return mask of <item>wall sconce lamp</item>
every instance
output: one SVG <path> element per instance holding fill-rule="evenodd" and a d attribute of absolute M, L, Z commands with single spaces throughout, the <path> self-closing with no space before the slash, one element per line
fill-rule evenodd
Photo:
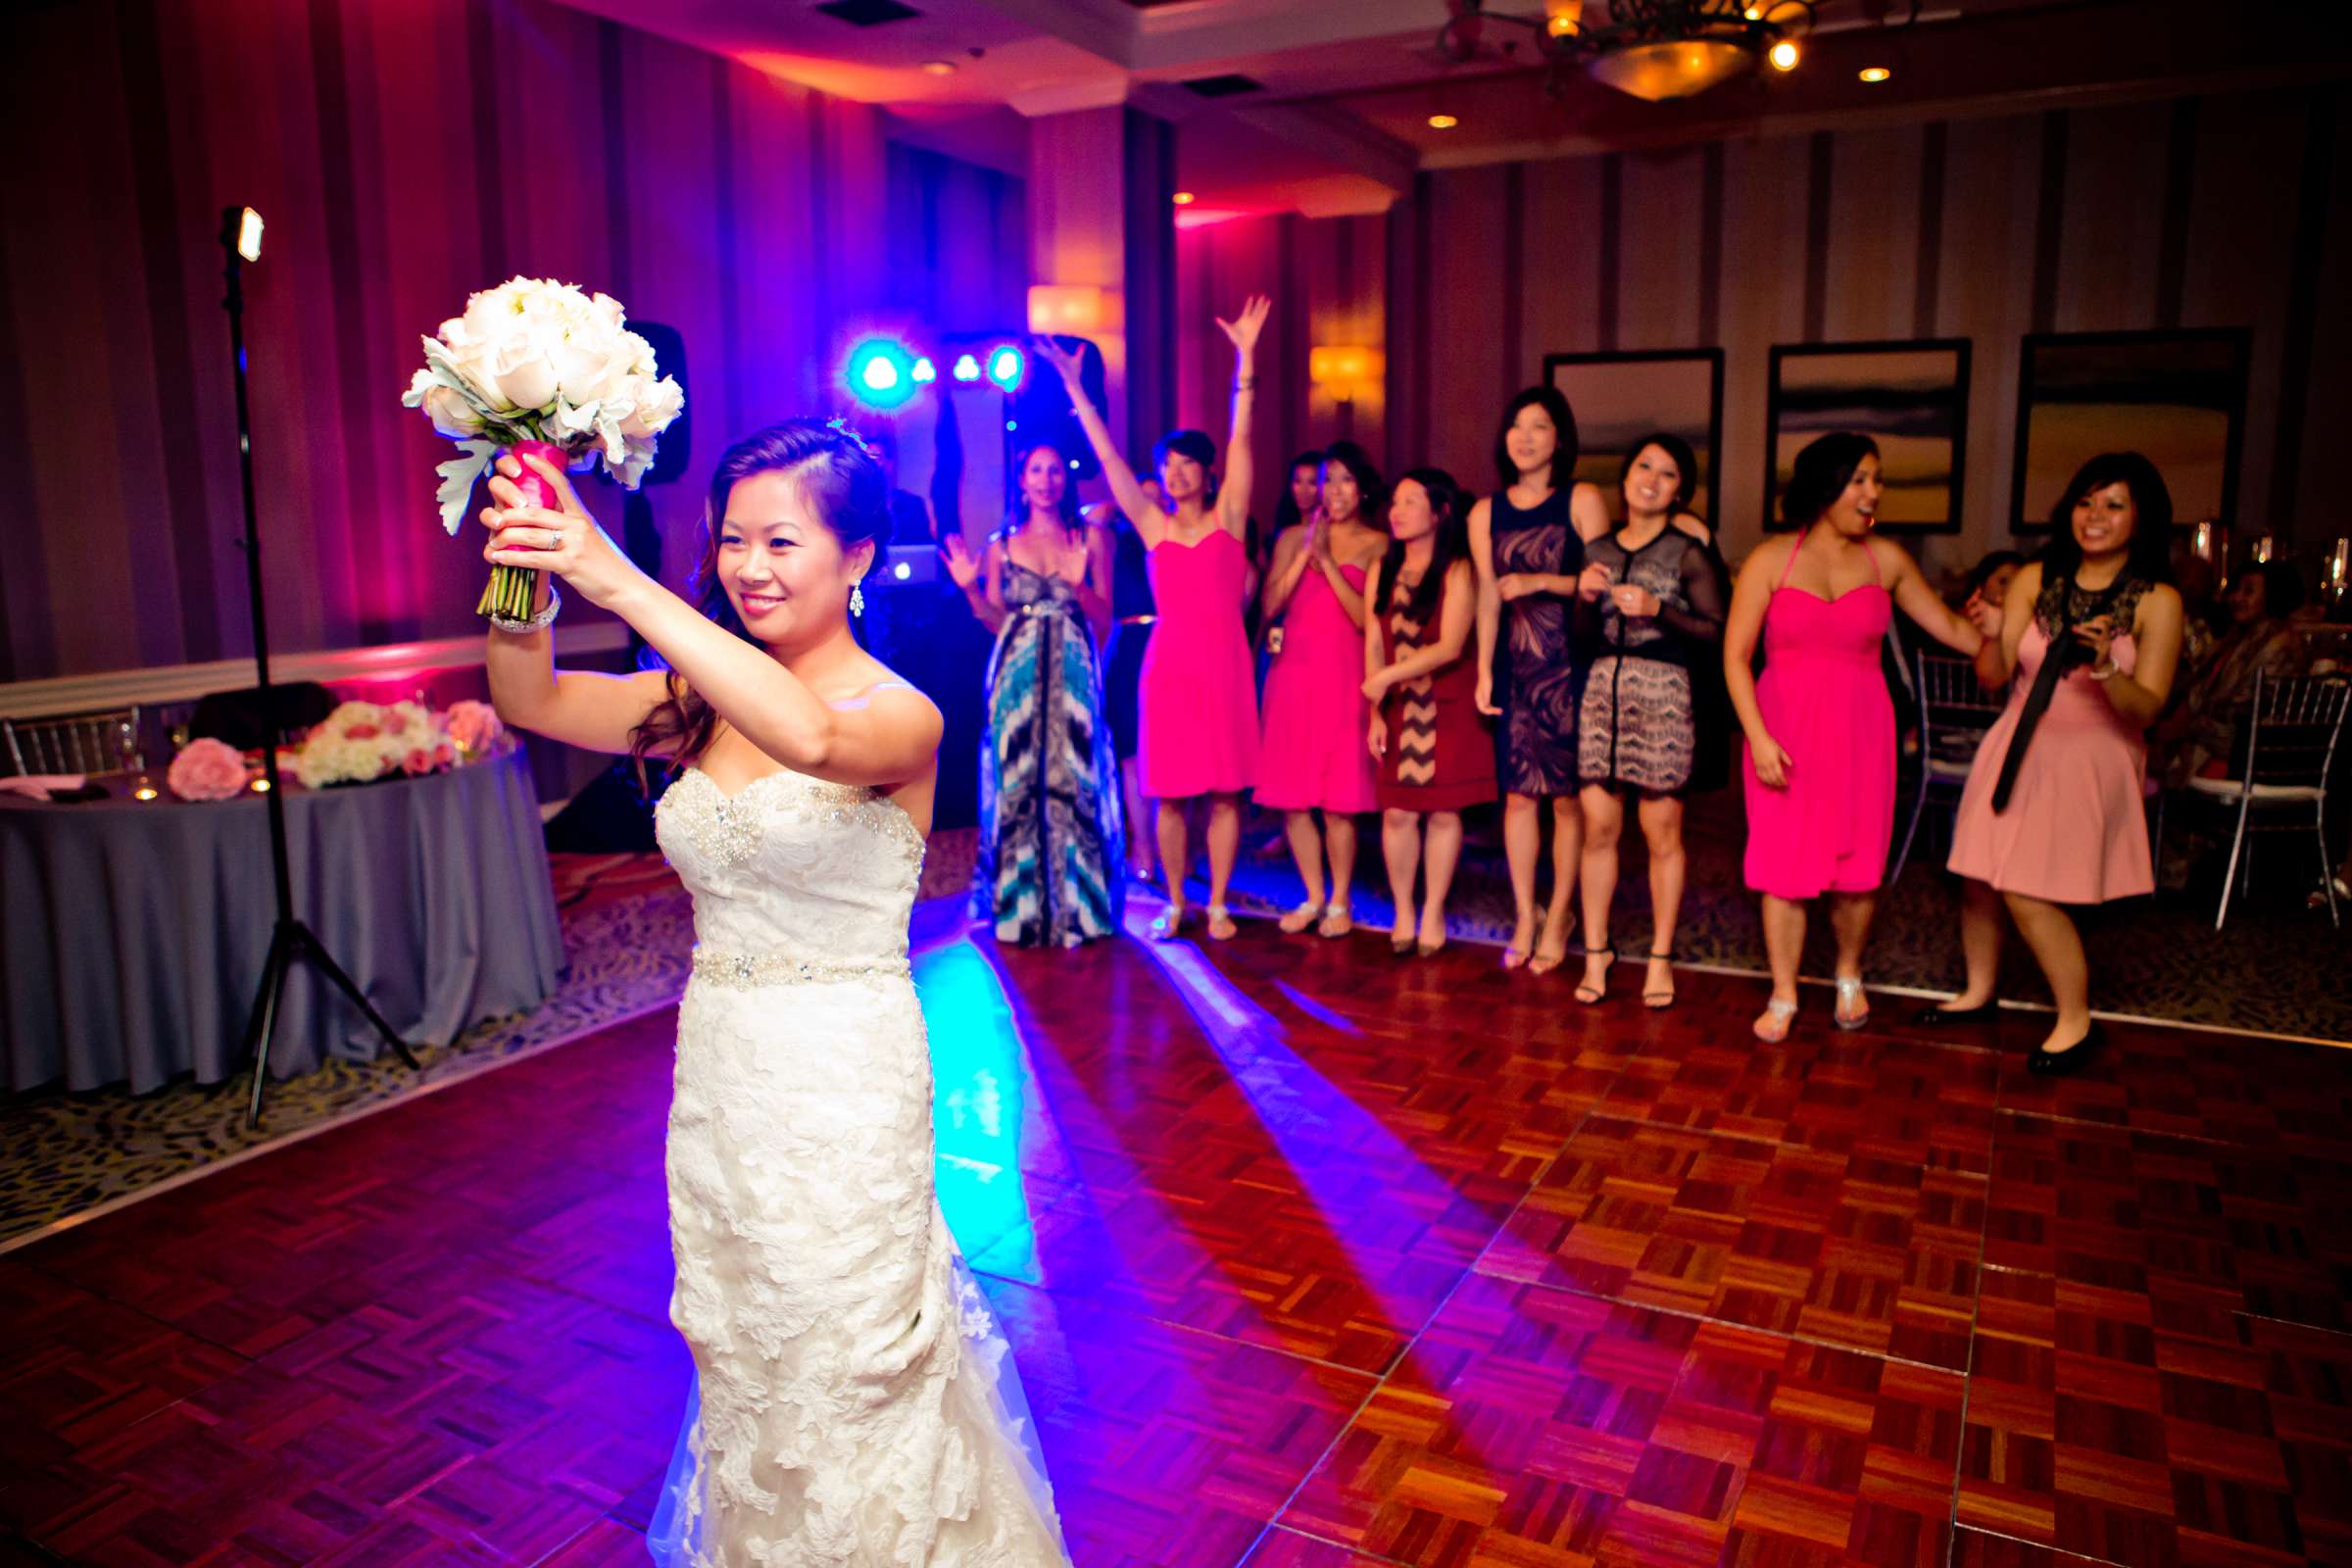
<path fill-rule="evenodd" d="M 1110 321 L 1111 313 L 1107 291 L 1096 284 L 1043 284 L 1031 286 L 1027 296 L 1028 327 L 1034 334 L 1090 337 L 1103 330 Z"/>
<path fill-rule="evenodd" d="M 1310 382 L 1335 400 L 1340 412 L 1342 437 L 1351 437 L 1354 402 L 1360 391 L 1379 388 L 1385 375 L 1385 354 L 1381 349 L 1357 345 L 1314 346 L 1309 353 L 1308 375 Z"/>

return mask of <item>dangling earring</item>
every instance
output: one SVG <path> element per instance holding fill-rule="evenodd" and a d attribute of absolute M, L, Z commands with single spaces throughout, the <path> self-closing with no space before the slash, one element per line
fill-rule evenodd
<path fill-rule="evenodd" d="M 865 602 L 860 583 L 854 583 L 850 602 L 850 609 L 853 615 L 861 617 L 865 610 Z"/>

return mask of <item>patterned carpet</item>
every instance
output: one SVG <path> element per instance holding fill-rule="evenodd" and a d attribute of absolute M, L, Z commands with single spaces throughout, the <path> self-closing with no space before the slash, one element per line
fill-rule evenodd
<path fill-rule="evenodd" d="M 2224 932 L 2211 928 L 2218 886 L 2212 866 L 2183 893 L 2131 901 L 2086 913 L 2083 923 L 2096 1009 L 2174 1022 L 2352 1044 L 2352 923 L 2338 930 L 2302 901 L 2319 868 L 2306 841 L 2264 844 L 2251 898 L 2234 902 Z M 1688 881 L 1676 949 L 1680 961 L 1762 974 L 1765 967 L 1758 902 L 1741 884 L 1740 859 L 1744 826 L 1735 792 L 1694 799 L 1687 814 Z M 1943 848 L 1925 822 L 1901 880 L 1881 899 L 1866 960 L 1866 977 L 1872 986 L 1948 995 L 1961 986 L 1959 883 L 1941 872 Z M 1500 946 L 1510 938 L 1513 912 L 1506 870 L 1492 814 L 1484 823 L 1474 814 L 1447 911 L 1450 936 Z M 1261 914 L 1298 904 L 1303 891 L 1278 830 L 1251 823 L 1232 904 Z M 1621 953 L 1646 952 L 1650 929 L 1646 851 L 1629 822 L 1612 934 Z M 1357 923 L 1389 926 L 1393 914 L 1376 830 L 1363 833 L 1353 906 Z M 2030 956 L 2012 934 L 2004 948 L 2001 997 L 2046 1007 L 2049 996 Z M 1824 907 L 1810 923 L 1803 974 L 1828 977 L 1834 952 Z M 1639 967 L 1623 966 L 1612 978 L 1618 989 L 1639 985 Z M 1579 971 L 1573 962 L 1561 972 L 1572 982 Z"/>
<path fill-rule="evenodd" d="M 260 1149 L 309 1135 L 397 1101 L 562 1045 L 675 1002 L 684 988 L 693 937 L 689 898 L 658 856 L 552 855 L 565 955 L 564 981 L 553 999 L 531 1013 L 483 1021 L 453 1042 L 416 1047 L 421 1072 L 412 1074 L 390 1057 L 365 1063 L 333 1061 L 316 1072 L 270 1086 L 263 1128 L 249 1132 L 243 1120 L 245 1078 L 208 1086 L 184 1079 L 142 1097 L 116 1091 L 35 1093 L 0 1102 L 0 1250 L 50 1225 Z M 973 834 L 941 834 L 925 863 L 924 897 L 959 891 L 969 882 Z"/>
<path fill-rule="evenodd" d="M 208 1087 L 184 1081 L 140 1098 L 118 1092 L 29 1094 L 0 1105 L 0 1250 L 44 1228 L 220 1163 L 557 1046 L 673 1002 L 683 989 L 692 935 L 690 904 L 666 866 L 653 856 L 553 856 L 567 961 L 559 993 L 533 1014 L 484 1021 L 454 1042 L 419 1049 L 419 1075 L 388 1062 L 337 1063 L 271 1088 L 264 1129 L 245 1130 L 237 1081 Z M 2352 934 L 2306 910 L 2284 870 L 2214 934 L 2210 894 L 2144 900 L 2094 915 L 2087 925 L 2097 1007 L 2156 1019 L 2352 1043 Z M 1679 952 L 1682 962 L 1762 972 L 1757 906 L 1740 886 L 1737 801 L 1694 802 L 1688 838 L 1691 860 Z M 1875 985 L 1937 992 L 1956 988 L 1958 897 L 1923 838 L 1922 852 L 1881 907 L 1868 969 Z M 1510 934 L 1510 894 L 1499 851 L 1474 820 L 1447 921 L 1455 939 L 1499 945 Z M 1298 902 L 1299 886 L 1278 829 L 1252 821 L 1235 892 L 1236 909 L 1265 915 Z M 918 928 L 958 921 L 976 838 L 967 828 L 934 834 L 924 874 Z M 1644 851 L 1629 841 L 1619 898 L 1618 947 L 1638 951 L 1649 934 Z M 1359 923 L 1385 925 L 1391 917 L 1375 834 L 1368 834 L 1354 906 Z M 2047 999 L 2029 957 L 2013 942 L 2006 956 L 2003 996 L 2039 1004 Z M 1817 919 L 1804 970 L 1811 976 L 1830 972 L 1826 925 Z M 1612 978 L 1620 989 L 1639 984 L 1630 965 Z M 1558 975 L 1562 1005 L 1575 966 Z"/>

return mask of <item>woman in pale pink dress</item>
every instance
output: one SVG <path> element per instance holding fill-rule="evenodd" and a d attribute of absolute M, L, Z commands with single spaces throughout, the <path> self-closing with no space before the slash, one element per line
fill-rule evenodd
<path fill-rule="evenodd" d="M 1186 807 L 1195 798 L 1208 801 L 1208 936 L 1221 942 L 1239 934 L 1225 904 L 1240 842 L 1240 795 L 1256 783 L 1259 742 L 1253 671 L 1242 611 L 1251 570 L 1244 543 L 1252 478 L 1250 439 L 1254 397 L 1253 351 L 1271 303 L 1253 295 L 1234 321 L 1217 320 L 1237 352 L 1231 419 L 1222 491 L 1211 480 L 1216 447 L 1202 431 L 1181 429 L 1161 439 L 1153 453 L 1166 508 L 1148 497 L 1083 387 L 1077 356 L 1051 338 L 1038 338 L 1036 348 L 1060 375 L 1117 504 L 1144 542 L 1158 618 L 1139 675 L 1141 787 L 1157 804 L 1155 828 L 1169 903 L 1151 930 L 1155 941 L 1176 939 L 1185 921 L 1190 850 Z"/>
<path fill-rule="evenodd" d="M 2144 813 L 2145 735 L 2170 696 L 2182 637 L 2183 602 L 2168 581 L 2172 504 L 2162 478 L 2145 457 L 2126 452 L 2096 457 L 2075 476 L 2052 514 L 2053 541 L 2041 559 L 2019 571 L 2006 596 L 2000 634 L 1976 655 L 1979 679 L 1991 691 L 2010 685 L 2010 702 L 1978 750 L 1959 808 L 1948 868 L 1965 878 L 1962 938 L 1969 983 L 1959 997 L 1919 1016 L 1944 1023 L 1988 1015 L 1993 1006 L 2003 904 L 2038 961 L 2056 1004 L 2057 1019 L 2029 1061 L 2034 1072 L 2074 1071 L 2103 1040 L 2089 1014 L 2087 963 L 2079 933 L 2065 907 L 2153 893 L 2153 874 Z"/>
<path fill-rule="evenodd" d="M 1325 938 L 1345 937 L 1351 929 L 1350 889 L 1357 851 L 1356 814 L 1377 808 L 1372 761 L 1364 742 L 1370 707 L 1362 694 L 1366 574 L 1388 548 L 1388 534 L 1366 520 L 1386 512 L 1384 485 L 1367 452 L 1345 440 L 1333 445 L 1321 464 L 1317 506 L 1307 522 L 1280 533 L 1260 604 L 1266 621 L 1281 624 L 1281 639 L 1264 687 L 1258 807 L 1284 812 L 1286 833 L 1302 881 L 1305 902 L 1280 917 L 1280 930 L 1293 935 L 1313 927 Z"/>
<path fill-rule="evenodd" d="M 1797 977 L 1809 899 L 1829 893 L 1837 941 L 1837 1025 L 1855 1030 L 1869 1017 L 1859 966 L 1886 859 L 1893 815 L 1895 746 L 1893 710 L 1880 663 L 1882 639 L 1897 606 L 1936 640 L 1972 656 L 1993 628 L 1973 624 L 1943 605 L 1901 547 L 1870 538 L 1883 486 L 1877 445 L 1865 436 L 1839 432 L 1819 437 L 1799 453 L 1782 499 L 1783 517 L 1796 531 L 1769 539 L 1748 558 L 1738 576 L 1725 633 L 1725 675 L 1730 698 L 1745 733 L 1746 882 L 1760 894 L 1773 994 L 1752 1031 L 1767 1044 L 1785 1040 L 1797 1009 Z M 1750 665 L 1760 636 L 1768 664 L 1759 682 Z"/>

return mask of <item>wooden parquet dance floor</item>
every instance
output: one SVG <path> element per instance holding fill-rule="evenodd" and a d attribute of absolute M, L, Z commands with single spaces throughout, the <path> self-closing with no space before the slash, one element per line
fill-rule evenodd
<path fill-rule="evenodd" d="M 1573 1565 L 2352 1565 L 2352 1054 L 2119 1026 L 2113 1052 L 2082 1080 L 2048 1085 L 2022 1070 L 2034 1019 L 1947 1041 L 1893 1021 L 1836 1034 L 1821 993 L 1785 1048 L 1750 1043 L 1758 985 L 1687 974 L 1676 1011 L 1642 1011 L 1631 967 L 1598 1009 L 1571 1004 L 1569 979 L 1501 975 L 1488 948 L 1396 962 L 1379 933 L 1326 944 L 1252 925 L 1231 946 L 1013 954 L 956 939 L 917 960 L 938 1057 L 942 1199 L 1012 1339 L 1081 1568 L 1569 1568 Z M 418 1099 L 0 1256 L 0 1556 L 92 1564 L 635 1564 L 688 1367 L 669 1324 L 661 1152 L 672 1019 L 662 1014 Z"/>

